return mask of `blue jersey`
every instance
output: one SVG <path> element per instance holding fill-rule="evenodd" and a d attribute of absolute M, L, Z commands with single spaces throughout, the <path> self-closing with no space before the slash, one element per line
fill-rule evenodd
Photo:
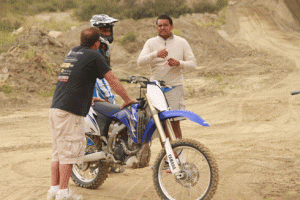
<path fill-rule="evenodd" d="M 107 82 L 105 78 L 101 79 L 97 79 L 96 82 L 93 96 L 96 97 L 103 99 L 111 103 L 116 104 L 114 95 L 112 92 L 108 82 Z M 109 46 L 103 42 L 102 42 L 98 50 L 104 57 L 110 67 L 110 57 Z"/>
<path fill-rule="evenodd" d="M 111 90 L 111 89 L 108 83 L 105 78 L 101 79 L 97 79 L 96 82 L 94 90 L 94 92 L 93 96 L 96 97 L 103 99 L 111 103 L 116 104 L 115 99 L 115 97 Z"/>

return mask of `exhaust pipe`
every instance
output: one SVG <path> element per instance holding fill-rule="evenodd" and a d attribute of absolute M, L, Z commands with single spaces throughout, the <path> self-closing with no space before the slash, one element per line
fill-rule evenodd
<path fill-rule="evenodd" d="M 107 158 L 106 153 L 105 154 L 102 150 L 101 152 L 97 152 L 86 155 L 84 155 L 83 162 L 89 162 L 98 161 L 104 159 L 106 159 Z"/>

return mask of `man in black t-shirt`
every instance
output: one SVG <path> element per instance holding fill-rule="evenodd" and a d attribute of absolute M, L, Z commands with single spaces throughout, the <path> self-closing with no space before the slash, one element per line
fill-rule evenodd
<path fill-rule="evenodd" d="M 121 108 L 136 101 L 130 98 L 122 85 L 114 75 L 101 54 L 97 50 L 100 44 L 99 40 L 100 32 L 98 28 L 92 27 L 81 31 L 81 45 L 73 48 L 68 54 L 61 67 L 51 107 L 49 112 L 50 126 L 53 140 L 52 149 L 53 149 L 51 170 L 52 174 L 52 185 L 48 193 L 48 199 L 82 199 L 82 197 L 76 194 L 68 188 L 69 181 L 72 171 L 72 167 L 75 163 L 79 164 L 83 163 L 84 145 L 84 116 L 86 116 L 92 103 L 93 94 L 96 78 L 105 78 L 111 86 L 114 91 L 125 101 Z"/>

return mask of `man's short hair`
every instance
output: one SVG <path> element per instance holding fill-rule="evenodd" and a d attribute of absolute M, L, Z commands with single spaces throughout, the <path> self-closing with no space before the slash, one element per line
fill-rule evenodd
<path fill-rule="evenodd" d="M 81 46 L 90 47 L 98 41 L 99 41 L 100 35 L 100 30 L 98 28 L 94 27 L 91 27 L 86 29 L 81 32 L 80 43 Z"/>
<path fill-rule="evenodd" d="M 156 21 L 156 25 L 158 21 L 158 20 L 162 19 L 166 19 L 169 20 L 170 25 L 173 25 L 173 22 L 171 18 L 167 15 L 162 15 L 158 17 Z"/>

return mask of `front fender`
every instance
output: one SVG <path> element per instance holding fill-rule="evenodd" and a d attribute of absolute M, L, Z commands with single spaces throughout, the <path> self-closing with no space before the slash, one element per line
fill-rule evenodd
<path fill-rule="evenodd" d="M 190 119 L 190 120 L 199 124 L 203 126 L 208 126 L 210 125 L 198 115 L 190 111 L 184 110 L 168 110 L 170 111 L 166 111 L 159 114 L 159 118 L 163 121 L 170 118 L 179 117 L 186 117 Z"/>
<path fill-rule="evenodd" d="M 192 121 L 197 123 L 203 126 L 208 126 L 210 125 L 198 115 L 190 111 L 184 110 L 168 110 L 170 111 L 166 111 L 159 113 L 159 117 L 161 121 L 165 121 L 167 119 L 178 117 L 184 117 L 188 118 Z M 142 142 L 146 139 L 147 144 L 150 141 L 153 134 L 156 129 L 156 126 L 154 122 L 153 117 L 148 123 L 146 127 L 142 138 Z"/>

